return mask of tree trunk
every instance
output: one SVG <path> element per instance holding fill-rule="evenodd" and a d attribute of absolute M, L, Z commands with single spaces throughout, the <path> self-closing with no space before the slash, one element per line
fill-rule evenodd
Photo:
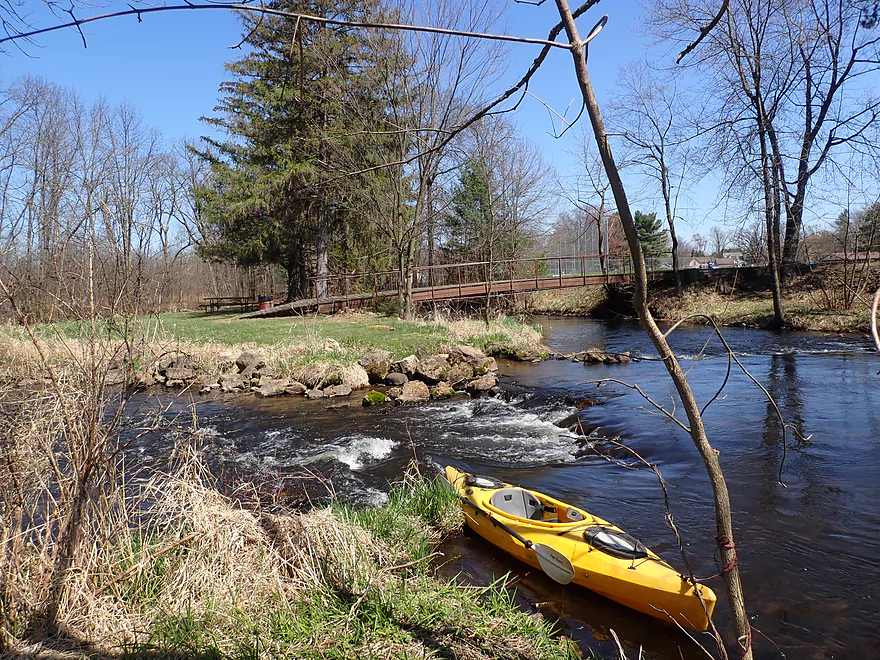
<path fill-rule="evenodd" d="M 611 186 L 633 260 L 635 275 L 635 289 L 633 304 L 651 340 L 668 370 L 683 404 L 689 421 L 691 437 L 703 460 L 712 486 L 716 517 L 716 530 L 724 571 L 724 577 L 738 641 L 744 660 L 752 660 L 751 635 L 736 557 L 729 493 L 716 452 L 708 441 L 699 408 L 685 374 L 650 312 L 647 303 L 647 272 L 637 232 L 618 170 L 613 158 L 604 125 L 589 77 L 585 52 L 572 15 L 566 0 L 555 0 L 568 37 L 571 44 L 575 70 L 605 170 Z M 727 655 L 720 636 L 716 636 L 719 652 Z"/>
<path fill-rule="evenodd" d="M 772 324 L 774 328 L 779 329 L 784 328 L 784 314 L 781 289 L 779 255 L 780 257 L 779 221 L 781 206 L 779 191 L 780 182 L 777 168 L 771 164 L 771 157 L 768 151 L 767 144 L 768 137 L 767 130 L 768 123 L 760 96 L 756 97 L 755 102 L 757 117 L 759 141 L 761 152 L 761 174 L 764 193 L 768 259 L 768 264 L 774 308 L 774 319 Z"/>
<path fill-rule="evenodd" d="M 681 276 L 679 268 L 678 247 L 677 235 L 675 230 L 674 215 L 672 211 L 671 200 L 671 194 L 667 167 L 666 169 L 665 162 L 661 162 L 661 186 L 664 199 L 664 205 L 672 246 L 672 263 L 674 278 L 676 295 L 682 294 L 682 285 Z"/>
<path fill-rule="evenodd" d="M 329 226 L 327 208 L 325 202 L 320 202 L 318 208 L 316 245 L 316 298 L 326 298 L 328 295 L 329 283 Z"/>

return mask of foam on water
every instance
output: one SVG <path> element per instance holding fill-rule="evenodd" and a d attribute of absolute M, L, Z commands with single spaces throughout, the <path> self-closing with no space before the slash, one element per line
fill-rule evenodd
<path fill-rule="evenodd" d="M 456 446 L 463 455 L 469 454 L 507 463 L 538 462 L 542 463 L 569 462 L 576 460 L 577 444 L 577 435 L 557 424 L 577 411 L 575 407 L 544 403 L 531 409 L 525 406 L 532 397 L 525 395 L 507 401 L 502 398 L 486 398 L 456 402 L 445 407 L 433 409 L 425 421 L 435 428 L 443 429 L 439 436 L 445 445 Z"/>

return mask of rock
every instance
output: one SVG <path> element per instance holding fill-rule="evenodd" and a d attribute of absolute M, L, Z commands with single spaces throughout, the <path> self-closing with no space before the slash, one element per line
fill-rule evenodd
<path fill-rule="evenodd" d="M 498 379 L 494 374 L 487 374 L 469 382 L 466 387 L 466 390 L 473 395 L 478 395 L 487 392 L 497 385 Z"/>
<path fill-rule="evenodd" d="M 122 369 L 111 369 L 105 373 L 104 384 L 106 386 L 112 386 L 123 385 L 126 381 L 126 372 Z"/>
<path fill-rule="evenodd" d="M 391 399 L 396 399 L 401 396 L 403 391 L 402 387 L 390 387 L 386 392 L 387 396 Z"/>
<path fill-rule="evenodd" d="M 385 384 L 393 386 L 402 386 L 407 383 L 409 379 L 405 374 L 399 373 L 389 373 L 385 379 Z"/>
<path fill-rule="evenodd" d="M 143 390 L 153 386 L 156 384 L 156 380 L 152 374 L 148 371 L 136 371 L 133 376 L 135 387 L 140 390 Z M 219 388 L 219 383 L 216 383 L 216 387 L 213 389 Z"/>
<path fill-rule="evenodd" d="M 453 387 L 448 384 L 447 382 L 441 381 L 431 390 L 431 398 L 435 400 L 441 400 L 453 397 L 456 393 Z"/>
<path fill-rule="evenodd" d="M 222 391 L 227 393 L 236 391 L 240 391 L 245 388 L 249 384 L 247 379 L 238 374 L 224 374 L 219 377 L 219 381 Z"/>
<path fill-rule="evenodd" d="M 618 355 L 618 362 L 622 364 L 629 364 L 631 361 L 631 353 L 629 350 Z"/>
<path fill-rule="evenodd" d="M 288 379 L 281 379 L 265 378 L 265 377 L 261 379 L 260 385 L 255 391 L 255 395 L 262 397 L 272 397 L 287 394 L 287 388 L 289 384 Z"/>
<path fill-rule="evenodd" d="M 176 379 L 172 379 L 168 378 L 164 383 L 167 388 L 179 388 L 183 387 L 187 384 L 184 380 Z"/>
<path fill-rule="evenodd" d="M 289 381 L 285 389 L 285 393 L 289 395 L 300 395 L 304 394 L 308 389 L 305 385 L 297 381 Z"/>
<path fill-rule="evenodd" d="M 369 406 L 390 402 L 390 398 L 383 393 L 375 390 L 372 390 L 363 397 L 362 405 Z"/>
<path fill-rule="evenodd" d="M 463 362 L 459 362 L 450 367 L 445 376 L 445 380 L 454 386 L 471 378 L 475 375 L 474 370 L 470 364 Z"/>
<path fill-rule="evenodd" d="M 324 394 L 322 390 L 318 389 L 313 389 L 305 391 L 305 396 L 309 399 L 316 399 L 323 398 Z"/>
<path fill-rule="evenodd" d="M 416 356 L 411 354 L 403 359 L 393 363 L 390 371 L 392 371 L 404 374 L 410 379 L 414 377 L 418 369 L 419 364 L 419 360 Z"/>
<path fill-rule="evenodd" d="M 578 354 L 582 356 L 582 361 L 586 363 L 601 363 L 605 361 L 605 357 L 604 353 L 596 349 L 589 349 Z"/>
<path fill-rule="evenodd" d="M 236 361 L 236 365 L 240 373 L 244 372 L 246 369 L 251 368 L 254 370 L 258 370 L 266 365 L 264 358 L 256 353 L 247 351 L 240 354 Z"/>
<path fill-rule="evenodd" d="M 491 341 L 486 343 L 485 348 L 485 352 L 491 355 L 519 361 L 540 361 L 548 351 L 545 346 L 544 352 L 540 351 L 538 347 L 524 346 L 513 346 L 504 342 L 496 341 Z"/>
<path fill-rule="evenodd" d="M 489 372 L 497 371 L 497 365 L 494 358 L 487 356 L 482 350 L 465 345 L 457 345 L 450 349 L 448 358 L 451 363 L 463 363 L 468 365 L 472 368 L 474 375 L 482 375 Z"/>
<path fill-rule="evenodd" d="M 434 384 L 444 380 L 446 375 L 450 368 L 450 365 L 443 353 L 438 355 L 428 356 L 419 360 L 416 376 L 427 383 Z"/>
<path fill-rule="evenodd" d="M 164 373 L 167 368 L 171 367 L 174 363 L 176 356 L 172 354 L 167 354 L 158 358 L 156 365 L 156 370 L 161 373 Z"/>
<path fill-rule="evenodd" d="M 406 383 L 402 388 L 401 394 L 396 400 L 396 404 L 402 404 L 417 403 L 427 401 L 430 397 L 430 390 L 426 384 L 418 380 L 414 380 Z"/>
<path fill-rule="evenodd" d="M 325 373 L 320 381 L 316 386 L 323 389 L 330 386 L 342 384 L 344 380 L 343 368 L 339 367 L 333 367 Z"/>
<path fill-rule="evenodd" d="M 342 383 L 349 385 L 354 389 L 361 389 L 369 386 L 369 379 L 367 371 L 363 367 L 358 364 L 344 367 L 342 371 Z"/>
<path fill-rule="evenodd" d="M 391 362 L 393 358 L 393 354 L 389 351 L 378 349 L 370 351 L 360 358 L 359 364 L 366 369 L 371 383 L 380 383 L 385 379 L 391 368 Z"/>
<path fill-rule="evenodd" d="M 492 396 L 496 396 L 502 393 L 502 389 L 497 385 L 494 386 L 488 390 L 488 394 Z"/>
<path fill-rule="evenodd" d="M 261 376 L 259 371 L 256 367 L 248 366 L 241 370 L 240 375 L 244 378 L 249 379 Z"/>
<path fill-rule="evenodd" d="M 193 379 L 195 377 L 196 373 L 195 369 L 191 366 L 187 365 L 188 366 L 174 366 L 167 368 L 164 375 L 168 380 L 180 380 L 185 381 Z"/>
<path fill-rule="evenodd" d="M 338 384 L 325 388 L 323 391 L 324 396 L 329 398 L 341 396 L 347 396 L 352 393 L 352 389 L 350 385 L 344 384 Z"/>
<path fill-rule="evenodd" d="M 324 352 L 331 352 L 340 351 L 341 347 L 338 341 L 332 338 L 328 338 L 323 341 L 322 348 Z"/>

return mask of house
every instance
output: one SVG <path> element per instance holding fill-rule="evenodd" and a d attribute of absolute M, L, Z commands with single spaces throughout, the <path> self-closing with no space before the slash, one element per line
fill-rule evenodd
<path fill-rule="evenodd" d="M 735 262 L 733 259 L 726 257 L 695 257 L 690 258 L 684 265 L 685 268 L 696 268 L 700 269 L 717 268 L 730 268 L 739 266 L 740 264 Z"/>

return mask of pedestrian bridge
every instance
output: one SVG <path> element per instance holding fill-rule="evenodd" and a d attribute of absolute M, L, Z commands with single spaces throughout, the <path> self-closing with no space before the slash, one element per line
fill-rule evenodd
<path fill-rule="evenodd" d="M 605 273 L 599 255 L 579 255 L 566 257 L 554 257 L 420 266 L 412 269 L 412 298 L 414 302 L 446 301 L 477 298 L 498 294 L 511 294 L 594 285 L 631 282 L 633 278 L 632 260 L 629 256 L 609 255 L 604 257 Z M 399 271 L 379 272 L 338 274 L 309 280 L 309 297 L 245 314 L 241 318 L 253 318 L 312 313 L 331 313 L 339 310 L 370 307 L 381 300 L 398 297 Z M 649 277 L 660 280 L 672 273 L 659 258 L 649 260 Z"/>

